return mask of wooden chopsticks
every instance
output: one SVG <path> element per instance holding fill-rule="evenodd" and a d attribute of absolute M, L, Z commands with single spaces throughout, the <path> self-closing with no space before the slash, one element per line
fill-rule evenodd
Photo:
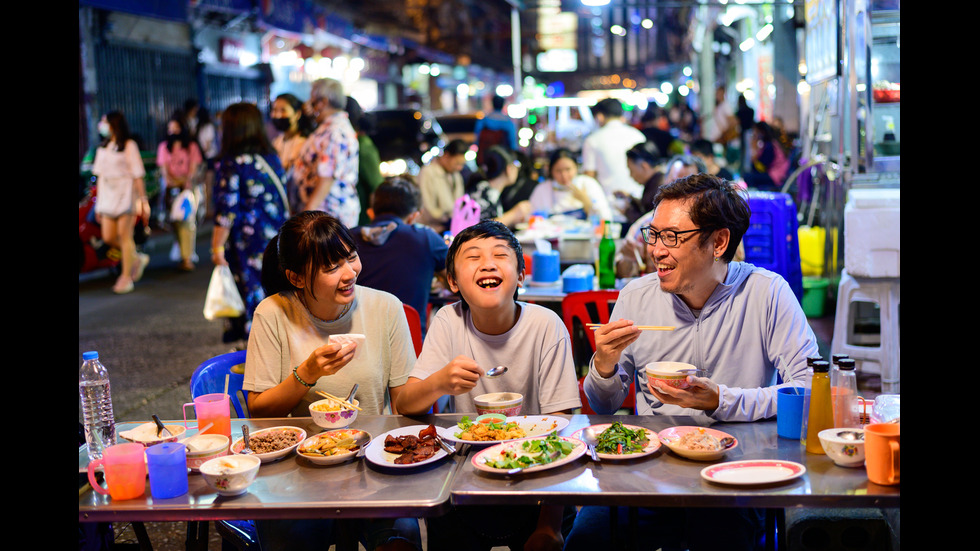
<path fill-rule="evenodd" d="M 637 329 L 644 330 L 650 330 L 671 331 L 675 329 L 675 326 L 644 326 L 636 326 Z M 590 323 L 591 324 L 586 324 L 586 328 L 594 330 L 602 326 L 602 324 Z"/>
<path fill-rule="evenodd" d="M 334 401 L 338 403 L 351 409 L 354 409 L 358 411 L 362 411 L 362 409 L 350 402 L 345 399 L 338 397 L 324 391 L 319 391 L 319 390 L 315 393 L 323 397 Z"/>

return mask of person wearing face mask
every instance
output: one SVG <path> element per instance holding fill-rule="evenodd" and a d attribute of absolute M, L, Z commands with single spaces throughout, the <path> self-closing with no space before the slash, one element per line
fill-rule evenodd
<path fill-rule="evenodd" d="M 267 296 L 256 308 L 247 348 L 243 388 L 248 391 L 248 408 L 253 417 L 309 417 L 309 404 L 320 399 L 317 390 L 346 396 L 354 384 L 358 385 L 357 400 L 364 415 L 398 414 L 395 404 L 417 359 L 402 302 L 392 294 L 356 284 L 361 268 L 356 239 L 340 220 L 322 211 L 305 211 L 288 219 L 266 249 L 262 265 L 263 286 Z M 348 523 L 348 530 L 357 533 L 367 550 L 422 549 L 419 525 L 415 518 L 351 520 L 347 519 L 292 519 L 256 520 L 256 533 L 263 549 L 324 549 L 334 543 L 339 523 Z M 332 335 L 363 334 L 365 342 L 331 343 Z"/>
<path fill-rule="evenodd" d="M 298 187 L 292 179 L 292 170 L 308 137 L 314 129 L 312 120 L 303 111 L 303 102 L 293 94 L 285 93 L 280 95 L 274 100 L 270 114 L 272 126 L 280 133 L 273 139 L 272 144 L 279 157 L 286 175 L 285 180 L 290 200 L 290 206 L 293 211 L 301 210 L 298 193 Z"/>
<path fill-rule="evenodd" d="M 193 189 L 193 178 L 199 165 L 204 161 L 197 143 L 192 137 L 185 124 L 183 115 L 178 110 L 167 123 L 167 138 L 158 145 L 156 162 L 161 171 L 163 192 L 168 207 L 181 191 Z M 180 269 L 184 271 L 194 271 L 195 251 L 197 227 L 195 214 L 186 219 L 172 221 L 180 259 Z"/>
<path fill-rule="evenodd" d="M 149 217 L 150 207 L 147 198 L 144 178 L 145 170 L 136 141 L 132 139 L 126 119 L 121 112 L 113 111 L 103 116 L 98 123 L 98 129 L 103 141 L 96 150 L 92 171 L 96 178 L 96 192 L 98 199 L 94 207 L 96 220 L 100 226 L 104 242 L 121 251 L 121 270 L 112 290 L 119 295 L 134 290 L 134 282 L 139 281 L 149 261 L 149 255 L 138 253 L 134 239 L 135 220 L 140 216 Z"/>

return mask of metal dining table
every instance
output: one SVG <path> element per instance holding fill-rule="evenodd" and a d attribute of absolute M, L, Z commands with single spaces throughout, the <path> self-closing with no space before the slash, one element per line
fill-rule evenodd
<path fill-rule="evenodd" d="M 315 466 L 294 453 L 277 462 L 261 465 L 257 478 L 244 495 L 222 498 L 207 486 L 200 475 L 191 474 L 188 493 L 175 499 L 153 500 L 148 486 L 143 497 L 119 502 L 90 490 L 79 495 L 79 521 L 156 521 L 285 518 L 428 517 L 444 514 L 450 506 L 539 504 L 644 507 L 755 507 L 774 512 L 768 521 L 785 534 L 781 513 L 786 508 L 899 508 L 900 486 L 880 486 L 870 482 L 863 468 L 839 468 L 825 455 L 807 453 L 799 441 L 777 437 L 775 420 L 746 423 L 719 423 L 692 417 L 575 414 L 561 416 L 570 422 L 558 433 L 566 437 L 587 426 L 617 421 L 658 431 L 675 426 L 700 425 L 723 431 L 737 438 L 739 444 L 716 461 L 704 462 L 682 458 L 662 445 L 655 453 L 634 459 L 592 461 L 588 454 L 555 468 L 507 476 L 485 472 L 472 465 L 472 458 L 484 448 L 474 445 L 466 456 L 455 454 L 435 463 L 407 469 L 384 468 L 362 459 L 331 466 Z M 703 480 L 701 470 L 715 463 L 752 459 L 782 460 L 800 463 L 807 469 L 801 476 L 780 482 L 752 485 L 732 485 Z M 397 427 L 432 424 L 442 427 L 454 428 L 461 414 L 438 414 L 418 416 L 358 416 L 350 427 L 364 430 L 376 437 Z M 233 420 L 233 428 L 246 424 L 253 430 L 282 425 L 299 426 L 312 435 L 321 430 L 308 418 Z M 79 471 L 84 471 L 88 461 L 83 448 L 79 453 Z M 121 425 L 119 431 L 137 424 Z"/>

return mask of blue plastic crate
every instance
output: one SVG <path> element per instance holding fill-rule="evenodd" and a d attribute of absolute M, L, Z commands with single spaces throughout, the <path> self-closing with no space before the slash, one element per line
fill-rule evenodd
<path fill-rule="evenodd" d="M 802 271 L 799 248 L 797 215 L 795 203 L 790 195 L 785 193 L 749 191 L 748 196 L 749 206 L 751 210 L 750 225 L 743 239 L 743 243 L 747 262 L 780 274 L 789 284 L 798 300 L 802 301 L 803 295 Z"/>

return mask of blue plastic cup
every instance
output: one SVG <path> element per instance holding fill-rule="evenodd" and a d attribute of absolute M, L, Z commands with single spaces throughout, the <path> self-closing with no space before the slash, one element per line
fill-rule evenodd
<path fill-rule="evenodd" d="M 153 498 L 164 499 L 180 496 L 188 492 L 188 470 L 186 460 L 186 445 L 177 443 L 168 442 L 154 445 L 146 449 L 147 465 L 149 475 L 151 494 Z"/>
<path fill-rule="evenodd" d="M 803 412 L 805 398 L 808 393 L 806 389 L 795 387 L 786 387 L 777 389 L 777 433 L 779 437 L 799 440 L 801 435 Z"/>

